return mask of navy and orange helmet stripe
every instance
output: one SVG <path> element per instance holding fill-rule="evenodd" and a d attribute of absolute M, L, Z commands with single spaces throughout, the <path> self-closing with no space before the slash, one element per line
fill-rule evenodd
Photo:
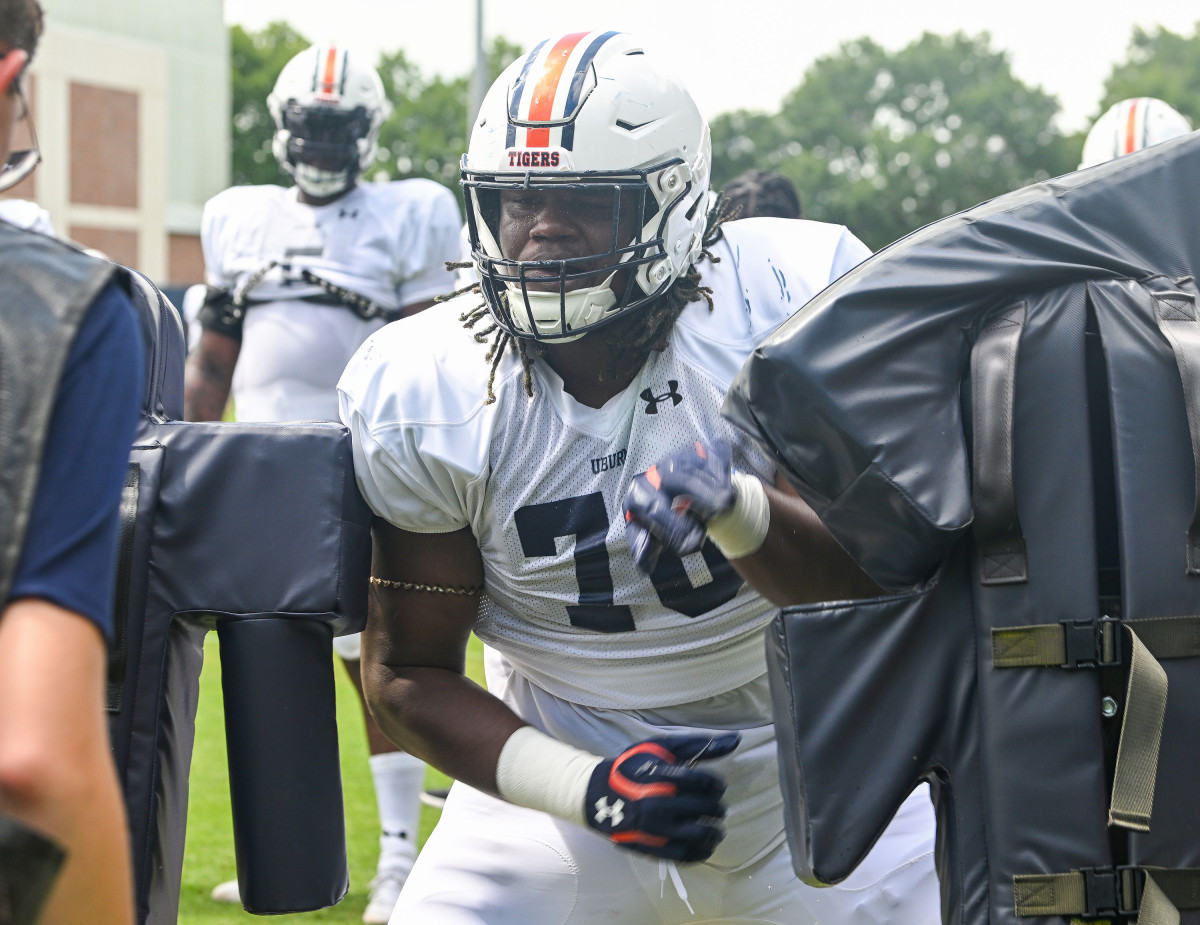
<path fill-rule="evenodd" d="M 599 34 L 582 32 L 564 35 L 552 44 L 548 40 L 541 43 L 528 55 L 520 75 L 515 83 L 509 103 L 509 120 L 505 147 L 543 148 L 551 146 L 552 131 L 556 128 L 562 131 L 558 146 L 570 151 L 574 138 L 574 125 L 569 123 L 559 126 L 529 124 L 559 122 L 570 117 L 579 105 L 589 67 L 604 44 L 620 33 L 612 31 Z M 589 42 L 585 42 L 589 36 L 596 36 Z"/>
<path fill-rule="evenodd" d="M 1149 138 L 1149 115 L 1150 107 L 1148 98 L 1135 98 L 1129 105 L 1126 122 L 1123 147 L 1120 153 L 1127 154 L 1139 150 L 1147 145 Z"/>
<path fill-rule="evenodd" d="M 335 43 L 319 48 L 313 78 L 312 91 L 319 96 L 334 98 L 340 97 L 345 91 L 347 52 L 338 48 Z"/>

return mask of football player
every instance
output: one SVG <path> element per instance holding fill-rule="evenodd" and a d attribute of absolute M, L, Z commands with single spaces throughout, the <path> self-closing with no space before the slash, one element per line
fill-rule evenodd
<path fill-rule="evenodd" d="M 455 285 L 446 263 L 459 257 L 460 214 L 454 196 L 441 185 L 424 178 L 382 183 L 362 182 L 377 156 L 377 136 L 390 108 L 377 72 L 338 43 L 317 44 L 296 55 L 283 69 L 267 102 L 276 126 L 272 149 L 282 169 L 294 178 L 294 186 L 240 186 L 223 191 L 207 203 L 201 221 L 208 290 L 198 317 L 202 331 L 188 358 L 185 386 L 186 417 L 190 420 L 220 420 L 231 392 L 238 421 L 336 420 L 336 381 L 351 355 L 368 336 L 390 320 L 419 312 Z M 380 857 L 364 922 L 384 923 L 415 856 L 424 763 L 394 747 L 379 731 L 364 706 L 371 763 L 382 828 Z M 357 635 L 334 640 L 357 690 L 361 691 Z M 216 887 L 213 898 L 239 901 L 236 880 Z"/>
<path fill-rule="evenodd" d="M 358 483 L 377 516 L 370 614 L 363 640 L 364 683 L 374 712 L 389 736 L 457 781 L 397 903 L 393 923 L 553 923 L 742 921 L 764 923 L 938 922 L 932 812 L 927 796 L 912 799 L 850 882 L 821 891 L 798 882 L 786 844 L 764 653 L 763 629 L 777 610 L 730 566 L 788 549 L 813 601 L 877 592 L 797 497 L 764 487 L 771 528 L 760 549 L 734 540 L 723 551 L 708 541 L 686 559 L 665 551 L 643 572 L 626 537 L 622 500 L 630 483 L 656 460 L 701 442 L 722 444 L 745 477 L 773 484 L 773 464 L 718 413 L 728 384 L 758 340 L 868 253 L 845 227 L 764 217 L 731 224 L 725 236 L 714 219 L 708 127 L 686 89 L 628 34 L 585 31 L 547 39 L 510 66 L 488 92 L 472 133 L 462 172 L 473 261 L 481 289 L 377 332 L 359 350 L 340 381 L 342 419 L 352 429 Z M 465 648 L 472 630 L 488 644 L 487 691 L 464 677 Z"/>
<path fill-rule="evenodd" d="M 1137 97 L 1123 100 L 1114 104 L 1097 119 L 1086 136 L 1079 169 L 1087 168 L 1168 140 L 1193 130 L 1184 116 L 1162 100 L 1149 97 Z"/>

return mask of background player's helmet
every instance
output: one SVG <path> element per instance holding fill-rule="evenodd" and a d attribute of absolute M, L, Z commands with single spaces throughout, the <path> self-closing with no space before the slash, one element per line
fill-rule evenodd
<path fill-rule="evenodd" d="M 1139 97 L 1123 100 L 1113 105 L 1097 120 L 1086 136 L 1079 169 L 1084 169 L 1193 131 L 1188 120 L 1168 104 L 1156 98 Z"/>
<path fill-rule="evenodd" d="M 330 197 L 346 190 L 375 160 L 378 131 L 391 110 L 377 72 L 335 42 L 311 46 L 292 58 L 283 68 L 267 101 L 276 128 L 272 150 L 282 169 L 293 176 L 298 186 L 312 197 Z"/>
<path fill-rule="evenodd" d="M 700 255 L 710 197 L 710 131 L 687 90 L 654 61 L 629 34 L 591 31 L 549 38 L 509 66 L 486 94 L 461 166 L 471 251 L 489 309 L 503 329 L 516 336 L 559 341 L 571 340 L 623 313 L 644 306 L 664 292 Z M 607 253 L 563 260 L 523 261 L 504 259 L 498 245 L 499 194 L 504 189 L 562 190 L 566 188 L 612 191 L 614 205 L 611 247 Z M 639 211 L 632 240 L 618 240 L 621 210 L 632 205 Z M 558 279 L 557 289 L 535 292 L 527 287 L 536 274 L 543 290 L 548 270 Z M 632 270 L 618 293 L 608 285 L 623 268 Z M 578 281 L 596 274 L 599 265 L 606 278 L 600 285 L 584 286 Z"/>

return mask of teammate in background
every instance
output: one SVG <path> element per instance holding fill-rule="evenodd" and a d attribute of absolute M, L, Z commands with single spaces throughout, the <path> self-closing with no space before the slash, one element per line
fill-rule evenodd
<path fill-rule="evenodd" d="M 751 169 L 730 180 L 721 192 L 728 206 L 730 218 L 775 217 L 798 219 L 803 217 L 801 199 L 792 181 L 783 175 L 772 171 Z"/>
<path fill-rule="evenodd" d="M 1079 169 L 1087 168 L 1191 132 L 1192 127 L 1184 116 L 1162 100 L 1149 97 L 1138 97 L 1120 101 L 1112 106 L 1096 120 L 1085 139 Z"/>
<path fill-rule="evenodd" d="M 376 514 L 371 613 L 364 636 L 364 684 L 375 713 L 387 735 L 455 779 L 438 826 L 426 843 L 392 915 L 395 925 L 738 921 L 836 924 L 887 921 L 929 925 L 939 921 L 931 805 L 910 799 L 860 870 L 842 886 L 816 890 L 797 881 L 787 849 L 764 653 L 763 629 L 777 611 L 730 566 L 786 554 L 813 601 L 878 593 L 797 497 L 764 487 L 772 528 L 760 551 L 708 543 L 686 560 L 664 551 L 648 574 L 639 569 L 626 537 L 622 500 L 630 483 L 657 459 L 700 441 L 724 441 L 745 477 L 773 484 L 774 467 L 718 413 L 728 384 L 760 338 L 869 252 L 846 228 L 809 222 L 745 221 L 720 228 L 714 218 L 708 128 L 687 91 L 627 34 L 591 32 L 552 37 L 506 69 L 486 97 L 462 167 L 470 238 L 484 299 L 470 293 L 371 336 L 352 360 L 340 382 L 342 418 L 352 430 L 358 483 Z M 487 666 L 487 691 L 464 677 L 465 648 L 472 630 L 500 655 Z"/>
<path fill-rule="evenodd" d="M 0 361 L 4 372 L 0 488 L 5 501 L 0 529 L 0 920 L 58 925 L 87 922 L 99 925 L 131 925 L 134 919 L 127 821 L 109 743 L 105 701 L 107 646 L 111 638 L 119 505 L 142 396 L 144 360 L 139 324 L 129 299 L 112 280 L 113 268 L 45 237 L 0 221 L 0 325 L 5 332 Z M 10 151 L 14 129 L 27 114 L 21 79 L 43 29 L 43 12 L 36 0 L 0 0 L 0 190 L 10 188 L 38 164 L 38 148 Z"/>
<path fill-rule="evenodd" d="M 220 420 L 231 392 L 238 421 L 337 420 L 337 378 L 358 346 L 388 320 L 416 314 L 455 286 L 445 262 L 458 259 L 460 216 L 454 196 L 439 184 L 423 178 L 376 184 L 358 180 L 376 158 L 378 132 L 390 108 L 377 73 L 337 43 L 310 46 L 283 68 L 267 101 L 276 125 L 273 149 L 280 166 L 296 180 L 291 188 L 269 185 L 228 188 L 207 203 L 201 225 L 209 291 L 198 316 L 202 331 L 187 360 L 184 412 L 188 420 Z M 384 923 L 415 857 L 425 763 L 391 745 L 371 719 L 364 702 L 363 710 L 382 831 L 380 857 L 363 922 Z M 361 696 L 358 636 L 336 638 L 335 646 Z M 236 880 L 214 889 L 215 900 L 239 901 Z"/>

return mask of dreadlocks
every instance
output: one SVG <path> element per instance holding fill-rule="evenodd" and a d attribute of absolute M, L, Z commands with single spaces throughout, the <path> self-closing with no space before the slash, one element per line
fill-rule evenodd
<path fill-rule="evenodd" d="M 647 308 L 638 313 L 643 324 L 631 334 L 625 329 L 604 333 L 603 340 L 611 360 L 606 376 L 615 378 L 622 363 L 641 362 L 652 351 L 661 351 L 666 348 L 670 331 L 675 321 L 689 303 L 705 299 L 711 312 L 714 308 L 711 288 L 701 285 L 701 274 L 694 263 L 668 289 Z M 545 348 L 540 342 L 514 337 L 494 322 L 473 336 L 478 343 L 488 343 L 491 336 L 496 335 L 483 359 L 492 365 L 487 385 L 487 404 L 495 402 L 494 383 L 496 372 L 506 349 L 518 356 L 522 364 L 524 390 L 529 397 L 533 396 L 532 357 L 541 355 Z M 698 262 L 706 258 L 714 264 L 720 261 L 709 249 L 722 238 L 721 225 L 731 214 L 723 202 L 709 212 L 702 242 L 703 248 Z M 485 303 L 459 316 L 466 329 L 473 329 L 481 320 L 492 317 Z M 477 282 L 442 297 L 446 299 L 470 291 L 481 291 Z M 447 270 L 471 267 L 471 262 L 448 263 Z M 499 298 L 507 299 L 508 292 L 498 293 Z"/>

